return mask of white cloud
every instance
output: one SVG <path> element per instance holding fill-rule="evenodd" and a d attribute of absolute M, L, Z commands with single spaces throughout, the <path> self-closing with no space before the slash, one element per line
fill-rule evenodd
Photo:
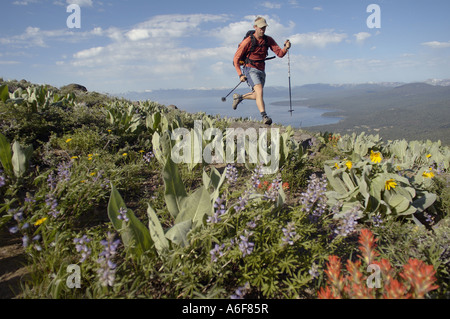
<path fill-rule="evenodd" d="M 371 37 L 371 34 L 366 32 L 361 32 L 354 34 L 354 35 L 356 39 L 356 42 L 360 44 L 364 43 L 364 42 L 367 38 Z"/>
<path fill-rule="evenodd" d="M 446 42 L 432 41 L 430 42 L 426 42 L 422 43 L 422 45 L 430 47 L 434 49 L 450 48 L 450 41 Z"/>
<path fill-rule="evenodd" d="M 79 5 L 81 7 L 92 7 L 93 5 L 93 1 L 91 0 L 66 0 L 66 2 L 68 5 L 73 4 Z"/>
<path fill-rule="evenodd" d="M 323 11 L 323 8 L 321 7 L 317 7 L 319 6 L 315 7 L 312 9 L 315 11 Z"/>
<path fill-rule="evenodd" d="M 99 55 L 104 49 L 103 47 L 95 47 L 90 49 L 84 50 L 74 54 L 74 57 L 78 59 L 82 59 L 91 58 Z"/>
<path fill-rule="evenodd" d="M 280 3 L 276 3 L 267 1 L 261 4 L 262 7 L 269 9 L 279 9 L 281 8 L 281 4 Z"/>
<path fill-rule="evenodd" d="M 347 34 L 343 33 L 338 33 L 331 31 L 324 31 L 322 32 L 313 32 L 301 34 L 296 34 L 290 37 L 292 44 L 297 44 L 306 47 L 324 48 L 329 44 L 336 44 L 341 42 L 347 38 Z"/>

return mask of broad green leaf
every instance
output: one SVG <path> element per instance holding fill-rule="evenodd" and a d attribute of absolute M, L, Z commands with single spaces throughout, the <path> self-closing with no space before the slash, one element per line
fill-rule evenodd
<path fill-rule="evenodd" d="M 115 229 L 120 232 L 124 245 L 129 249 L 131 253 L 135 255 L 139 258 L 142 254 L 150 249 L 153 244 L 149 231 L 129 208 L 128 210 L 125 203 L 117 189 L 111 183 L 111 193 L 108 205 L 108 215 Z M 120 207 L 121 208 L 127 209 L 127 216 L 130 220 L 128 222 L 118 219 Z"/>
<path fill-rule="evenodd" d="M 149 227 L 150 235 L 155 244 L 155 247 L 158 252 L 159 253 L 164 250 L 169 248 L 169 244 L 165 236 L 164 231 L 154 209 L 148 203 L 147 215 L 148 213 L 149 221 Z"/>
<path fill-rule="evenodd" d="M 7 85 L 4 85 L 0 86 L 0 101 L 6 102 L 9 98 L 9 94 L 8 87 Z"/>
<path fill-rule="evenodd" d="M 212 206 L 210 197 L 209 193 L 204 186 L 199 188 L 192 194 L 183 201 L 180 212 L 177 217 L 175 221 L 176 224 L 189 220 L 193 221 L 194 227 L 200 226 L 203 221 L 204 214 L 209 214 L 212 210 Z"/>
<path fill-rule="evenodd" d="M 183 222 L 174 225 L 171 229 L 168 230 L 165 236 L 168 239 L 173 243 L 180 246 L 184 247 L 188 245 L 187 235 L 191 229 L 192 223 L 191 219 Z"/>
<path fill-rule="evenodd" d="M 4 135 L 0 133 L 0 161 L 6 173 L 7 174 L 11 177 L 13 176 L 14 172 L 13 173 L 12 157 L 11 146 Z"/>
<path fill-rule="evenodd" d="M 12 149 L 13 153 L 11 161 L 12 161 L 13 170 L 16 177 L 21 177 L 25 173 L 28 168 L 29 161 L 31 157 L 33 151 L 33 147 L 31 146 L 25 147 L 21 146 L 17 141 L 13 144 Z"/>
<path fill-rule="evenodd" d="M 173 218 L 177 218 L 177 217 L 181 210 L 181 206 L 183 201 L 187 196 L 187 194 L 183 182 L 179 173 L 178 166 L 172 160 L 168 159 L 165 165 L 162 173 L 165 186 L 165 201 L 168 209 Z"/>

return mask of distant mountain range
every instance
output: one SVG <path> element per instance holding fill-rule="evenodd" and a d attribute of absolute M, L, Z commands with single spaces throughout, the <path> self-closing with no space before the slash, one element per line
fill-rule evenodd
<path fill-rule="evenodd" d="M 413 83 L 390 82 L 353 84 L 325 84 L 321 83 L 298 86 L 292 89 L 293 107 L 300 106 L 330 110 L 322 116 L 342 117 L 340 123 L 321 126 L 308 127 L 308 131 L 325 131 L 344 134 L 354 132 L 365 132 L 371 134 L 380 134 L 384 139 L 431 140 L 441 140 L 443 144 L 450 145 L 450 79 L 442 80 L 431 79 L 423 82 Z M 170 100 L 174 98 L 217 97 L 223 96 L 232 89 L 180 90 L 159 90 L 148 92 L 129 92 L 119 95 L 130 100 Z M 273 98 L 280 98 L 279 102 L 271 103 L 276 106 L 289 106 L 287 87 L 266 87 L 264 95 Z M 242 93 L 249 91 L 247 87 L 236 91 Z"/>
<path fill-rule="evenodd" d="M 371 91 L 375 92 L 415 83 L 393 82 L 376 82 L 378 83 L 340 84 L 327 84 L 323 83 L 309 84 L 298 86 L 292 88 L 292 94 L 293 98 L 315 98 L 319 96 L 334 94 L 342 92 L 346 94 L 351 93 L 351 94 L 364 91 Z M 172 97 L 174 98 L 187 97 L 185 98 L 196 97 L 223 96 L 233 88 L 212 88 L 210 89 L 163 89 L 143 91 L 132 91 L 116 94 L 116 96 L 135 101 L 142 100 L 164 100 Z M 265 96 L 286 98 L 286 87 L 265 87 Z M 437 79 L 430 79 L 419 83 L 427 84 L 431 86 L 450 86 L 450 79 L 439 80 Z M 245 88 L 237 89 L 236 92 L 247 92 L 249 88 Z"/>

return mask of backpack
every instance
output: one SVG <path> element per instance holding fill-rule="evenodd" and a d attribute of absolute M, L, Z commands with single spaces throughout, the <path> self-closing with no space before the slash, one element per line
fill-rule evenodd
<path fill-rule="evenodd" d="M 268 40 L 266 35 L 264 35 L 263 40 L 264 38 L 264 42 L 263 46 L 265 47 L 266 51 L 266 58 L 263 60 L 253 60 L 249 59 L 249 57 L 254 50 L 255 52 L 255 50 L 258 45 L 256 38 L 254 36 L 255 30 L 249 30 L 246 34 L 241 42 L 238 46 L 239 47 L 243 41 L 249 37 L 251 38 L 251 46 L 247 53 L 247 54 L 244 59 L 245 60 L 240 60 L 239 63 L 241 66 L 246 64 L 250 64 L 255 66 L 253 62 L 259 62 L 273 59 L 276 57 L 271 57 L 267 58 L 268 54 L 268 49 L 269 45 L 268 44 Z"/>

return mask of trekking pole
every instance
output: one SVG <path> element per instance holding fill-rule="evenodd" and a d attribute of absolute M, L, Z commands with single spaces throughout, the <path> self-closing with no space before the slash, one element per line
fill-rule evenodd
<path fill-rule="evenodd" d="M 236 87 L 232 90 L 224 97 L 221 98 L 222 102 L 226 102 L 226 98 L 234 91 L 239 87 L 241 83 L 243 83 L 241 80 L 237 86 L 236 84 Z"/>
<path fill-rule="evenodd" d="M 289 86 L 289 94 L 290 104 L 290 108 L 289 112 L 290 112 L 292 118 L 292 113 L 294 110 L 292 108 L 292 103 L 291 86 L 291 79 L 290 62 L 290 58 L 289 49 L 288 52 L 288 70 Z"/>

